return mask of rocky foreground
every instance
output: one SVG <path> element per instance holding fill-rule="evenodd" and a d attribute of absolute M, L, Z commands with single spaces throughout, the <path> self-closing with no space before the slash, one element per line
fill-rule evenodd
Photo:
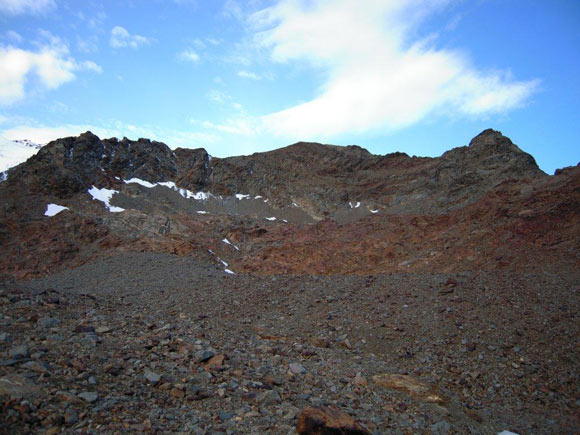
<path fill-rule="evenodd" d="M 3 433 L 292 433 L 308 429 L 305 411 L 317 421 L 352 427 L 350 433 L 440 434 L 463 433 L 495 434 L 505 429 L 518 433 L 576 433 L 580 424 L 580 361 L 578 337 L 580 296 L 580 273 L 577 269 L 559 273 L 496 270 L 447 274 L 424 273 L 357 276 L 229 275 L 208 262 L 160 253 L 124 253 L 40 279 L 19 282 L 4 277 L 0 283 L 0 428 Z"/>

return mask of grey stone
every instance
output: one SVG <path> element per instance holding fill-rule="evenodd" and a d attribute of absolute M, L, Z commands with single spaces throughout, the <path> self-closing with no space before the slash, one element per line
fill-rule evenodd
<path fill-rule="evenodd" d="M 51 317 L 43 317 L 38 319 L 37 324 L 39 327 L 46 328 L 52 328 L 58 325 L 59 321 L 58 319 Z"/>
<path fill-rule="evenodd" d="M 33 371 L 39 373 L 49 373 L 49 366 L 46 364 L 40 361 L 30 361 L 22 365 L 22 367 L 28 370 Z"/>
<path fill-rule="evenodd" d="M 281 402 L 281 398 L 277 390 L 267 390 L 258 395 L 256 399 L 257 402 L 265 406 L 267 406 L 277 404 Z"/>
<path fill-rule="evenodd" d="M 98 397 L 98 393 L 96 392 L 83 392 L 79 394 L 78 393 L 78 397 L 84 400 L 89 403 L 93 403 L 97 401 Z"/>
<path fill-rule="evenodd" d="M 145 369 L 143 374 L 145 378 L 150 383 L 155 386 L 161 379 L 161 375 L 158 374 L 148 369 Z"/>
<path fill-rule="evenodd" d="M 30 354 L 28 346 L 24 345 L 17 345 L 19 346 L 15 346 L 10 349 L 9 354 L 12 358 L 18 359 L 22 359 L 29 358 Z"/>
<path fill-rule="evenodd" d="M 306 370 L 302 364 L 298 363 L 292 363 L 290 364 L 289 365 L 289 370 L 294 374 L 305 374 L 306 372 Z"/>

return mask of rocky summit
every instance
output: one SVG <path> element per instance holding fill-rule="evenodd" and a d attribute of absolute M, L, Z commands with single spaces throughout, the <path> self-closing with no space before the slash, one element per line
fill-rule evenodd
<path fill-rule="evenodd" d="M 539 169 L 534 158 L 496 130 L 484 130 L 468 144 L 431 159 L 399 153 L 377 156 L 358 146 L 346 147 L 300 142 L 278 150 L 239 157 L 215 158 L 202 149 L 175 149 L 151 140 L 101 139 L 89 132 L 49 143 L 23 163 L 4 172 L 0 186 L 0 432 L 4 433 L 205 433 L 416 434 L 576 433 L 580 424 L 580 165 L 564 168 L 549 176 Z"/>

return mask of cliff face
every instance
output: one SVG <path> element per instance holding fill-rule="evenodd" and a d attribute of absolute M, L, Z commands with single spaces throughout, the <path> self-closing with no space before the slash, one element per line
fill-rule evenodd
<path fill-rule="evenodd" d="M 81 263 L 111 250 L 146 250 L 205 256 L 209 248 L 242 271 L 261 273 L 345 273 L 371 273 L 417 269 L 429 271 L 525 266 L 527 249 L 552 262 L 578 263 L 579 168 L 568 168 L 551 177 L 542 172 L 531 157 L 498 131 L 485 130 L 465 146 L 453 149 L 437 158 L 419 158 L 400 153 L 377 156 L 357 146 L 342 147 L 302 142 L 270 152 L 220 159 L 211 157 L 204 149 L 169 149 L 165 144 L 144 139 L 136 141 L 99 138 L 90 133 L 51 142 L 26 162 L 9 171 L 7 180 L 0 184 L 0 241 L 3 245 L 2 271 L 27 275 L 47 272 L 48 268 Z M 109 189 L 111 205 L 126 210 L 116 214 L 87 193 L 92 187 Z M 67 211 L 53 217 L 43 216 L 49 202 L 69 207 Z M 226 238 L 241 245 L 234 251 L 221 241 Z M 142 183 L 126 183 L 135 177 Z"/>

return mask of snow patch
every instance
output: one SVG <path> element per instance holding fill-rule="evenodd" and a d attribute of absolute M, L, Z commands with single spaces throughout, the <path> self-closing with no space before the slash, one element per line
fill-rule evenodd
<path fill-rule="evenodd" d="M 372 213 L 375 214 L 379 212 L 378 208 L 377 210 L 368 210 Z"/>
<path fill-rule="evenodd" d="M 246 199 L 250 199 L 250 195 L 248 194 L 235 194 L 235 197 L 239 200 Z"/>
<path fill-rule="evenodd" d="M 498 435 L 517 435 L 519 434 L 506 430 L 503 431 L 498 433 Z"/>
<path fill-rule="evenodd" d="M 200 211 L 202 210 L 195 212 L 198 214 L 208 214 L 208 212 L 206 211 Z"/>
<path fill-rule="evenodd" d="M 63 206 L 56 204 L 52 204 L 52 203 L 47 205 L 47 208 L 44 214 L 44 216 L 52 217 L 65 210 L 68 210 L 69 208 L 65 206 Z"/>
<path fill-rule="evenodd" d="M 124 180 L 124 183 L 129 184 L 131 184 L 132 183 L 141 185 L 147 188 L 151 188 L 155 187 L 155 184 L 149 182 L 138 178 L 132 178 L 128 180 Z"/>
<path fill-rule="evenodd" d="M 13 141 L 0 136 L 0 172 L 6 171 L 8 169 L 26 161 L 29 158 L 36 154 L 41 147 L 42 146 L 27 140 L 19 140 Z"/>
<path fill-rule="evenodd" d="M 222 242 L 232 246 L 233 247 L 237 250 L 239 251 L 239 247 L 238 247 L 230 242 L 227 238 L 224 238 L 222 241 Z"/>
<path fill-rule="evenodd" d="M 128 184 L 133 183 L 139 184 L 147 188 L 152 188 L 157 186 L 161 186 L 169 188 L 179 193 L 183 197 L 187 199 L 206 200 L 210 198 L 211 194 L 206 192 L 202 192 L 202 191 L 195 193 L 183 188 L 179 188 L 174 182 L 170 181 L 153 183 L 143 180 L 136 178 L 131 178 L 133 179 L 123 181 Z"/>
<path fill-rule="evenodd" d="M 166 187 L 171 189 L 176 190 L 178 189 L 175 183 L 170 181 L 166 181 L 168 182 L 159 182 L 155 184 Z"/>
<path fill-rule="evenodd" d="M 265 219 L 269 221 L 275 221 L 276 219 L 276 217 L 266 217 Z"/>
<path fill-rule="evenodd" d="M 236 275 L 235 274 L 235 273 L 229 269 L 226 268 L 224 271 L 225 272 L 228 274 Z"/>
<path fill-rule="evenodd" d="M 96 200 L 103 202 L 110 212 L 121 212 L 125 209 L 118 207 L 110 205 L 110 200 L 114 194 L 118 193 L 118 191 L 104 188 L 100 189 L 94 186 L 93 186 L 87 191 L 95 201 Z"/>
<path fill-rule="evenodd" d="M 351 208 L 359 208 L 361 204 L 360 202 L 356 202 L 356 204 L 354 204 L 351 202 L 349 202 L 350 209 Z"/>
<path fill-rule="evenodd" d="M 258 200 L 256 199 L 260 199 L 264 198 L 260 195 L 255 196 L 254 199 Z"/>

